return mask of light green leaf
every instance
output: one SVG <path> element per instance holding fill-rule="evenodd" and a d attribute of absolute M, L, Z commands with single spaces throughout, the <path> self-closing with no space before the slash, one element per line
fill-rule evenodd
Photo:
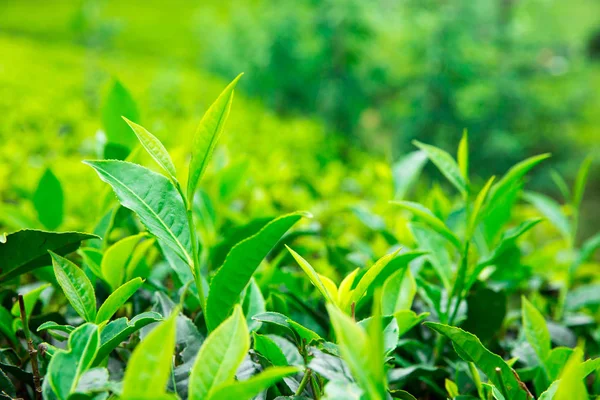
<path fill-rule="evenodd" d="M 97 236 L 91 234 L 74 232 L 49 232 L 37 230 L 29 230 L 27 229 L 8 234 L 0 242 L 0 282 L 7 280 L 40 267 L 48 266 L 52 264 L 51 258 L 48 249 L 63 256 L 77 250 L 82 240 L 98 238 Z"/>
<path fill-rule="evenodd" d="M 244 381 L 238 381 L 221 386 L 215 390 L 208 400 L 251 400 L 260 393 L 285 377 L 300 372 L 302 368 L 294 367 L 271 367 L 256 375 Z"/>
<path fill-rule="evenodd" d="M 32 311 L 42 292 L 46 289 L 52 285 L 49 283 L 41 285 L 34 289 L 24 294 L 23 293 L 23 298 L 27 319 L 31 316 Z M 20 309 L 18 301 L 13 304 L 11 311 L 12 315 L 16 317 L 20 317 L 21 315 Z"/>
<path fill-rule="evenodd" d="M 65 295 L 68 300 L 77 313 L 87 322 L 94 322 L 96 315 L 96 301 L 94 288 L 84 272 L 72 262 L 64 258 L 53 252 L 49 251 L 52 258 L 53 267 L 55 276 Z"/>
<path fill-rule="evenodd" d="M 129 261 L 133 253 L 135 248 L 138 244 L 146 235 L 143 233 L 123 238 L 115 243 L 106 250 L 101 261 L 101 270 L 103 278 L 110 286 L 112 290 L 116 290 L 122 283 L 124 279 Z"/>
<path fill-rule="evenodd" d="M 403 335 L 415 326 L 425 320 L 431 313 L 426 312 L 417 315 L 414 311 L 410 310 L 400 310 L 393 315 L 397 322 L 398 330 L 398 337 Z"/>
<path fill-rule="evenodd" d="M 258 321 L 253 319 L 254 316 L 265 312 L 266 310 L 265 301 L 261 291 L 255 279 L 252 278 L 244 293 L 243 300 L 243 309 L 250 331 L 256 331 L 261 328 L 261 323 Z"/>
<path fill-rule="evenodd" d="M 53 230 L 57 228 L 62 224 L 63 220 L 64 198 L 61 183 L 50 169 L 46 169 L 42 176 L 34 193 L 33 198 L 33 202 L 40 222 L 48 229 Z"/>
<path fill-rule="evenodd" d="M 427 156 L 425 152 L 421 151 L 415 151 L 406 155 L 396 162 L 392 167 L 392 175 L 394 183 L 394 199 L 399 200 L 403 199 L 416 181 L 422 170 L 427 160 Z"/>
<path fill-rule="evenodd" d="M 249 282 L 252 276 L 262 261 L 282 237 L 300 218 L 309 214 L 297 212 L 274 219 L 262 228 L 259 232 L 235 245 L 229 253 L 224 263 L 214 276 L 210 284 L 210 289 L 206 303 L 206 320 L 209 330 L 215 329 L 229 314 L 234 305 L 240 301 L 240 295 Z"/>
<path fill-rule="evenodd" d="M 368 269 L 361 278 L 354 289 L 350 292 L 351 294 L 350 299 L 342 304 L 340 304 L 340 308 L 345 312 L 349 312 L 352 304 L 353 303 L 357 305 L 367 292 L 368 290 L 379 275 L 384 269 L 398 254 L 399 250 L 380 258 L 377 262 Z"/>
<path fill-rule="evenodd" d="M 546 322 L 542 314 L 523 296 L 522 299 L 522 324 L 527 340 L 537 355 L 541 364 L 544 365 L 551 351 L 551 340 L 550 333 L 547 327 Z"/>
<path fill-rule="evenodd" d="M 576 348 L 565 366 L 561 375 L 556 392 L 553 398 L 555 400 L 570 400 L 574 399 L 581 400 L 585 400 L 589 398 L 585 383 L 581 375 L 581 370 L 580 366 L 583 360 L 583 352 L 580 348 Z"/>
<path fill-rule="evenodd" d="M 397 271 L 386 280 L 382 290 L 382 309 L 383 315 L 391 315 L 401 310 L 410 310 L 417 288 L 416 282 L 409 267 L 406 267 Z"/>
<path fill-rule="evenodd" d="M 329 292 L 320 277 L 320 276 L 308 262 L 301 256 L 289 247 L 286 244 L 286 247 L 292 255 L 301 268 L 306 274 L 311 282 L 319 291 L 327 301 L 333 304 L 336 304 L 336 300 L 330 297 Z"/>
<path fill-rule="evenodd" d="M 488 210 L 491 211 L 498 207 L 502 206 L 506 196 L 518 185 L 527 172 L 542 161 L 550 157 L 550 154 L 544 154 L 532 157 L 531 157 L 513 166 L 509 170 L 491 189 L 488 204 Z"/>
<path fill-rule="evenodd" d="M 526 390 L 524 390 L 516 374 L 501 357 L 491 352 L 483 346 L 477 337 L 459 328 L 437 323 L 430 322 L 426 322 L 425 325 L 443 335 L 447 337 L 451 340 L 458 355 L 464 360 L 468 362 L 473 362 L 488 378 L 496 387 L 500 387 L 505 386 L 511 400 L 527 400 L 531 398 Z M 496 373 L 496 368 L 500 368 L 500 374 Z"/>
<path fill-rule="evenodd" d="M 113 161 L 86 161 L 85 163 L 94 168 L 102 180 L 112 186 L 119 200 L 123 206 L 135 212 L 151 234 L 167 245 L 183 260 L 189 265 L 193 265 L 190 234 L 190 229 L 183 200 L 171 181 L 162 175 L 141 166 L 127 162 Z"/>
<path fill-rule="evenodd" d="M 530 203 L 555 226 L 565 239 L 566 240 L 570 240 L 571 231 L 570 228 L 570 223 L 566 216 L 562 213 L 561 206 L 556 201 L 542 194 L 530 192 L 523 193 L 523 198 Z"/>
<path fill-rule="evenodd" d="M 579 209 L 584 193 L 587 180 L 589 172 L 593 159 L 594 158 L 590 155 L 583 161 L 578 171 L 575 182 L 573 190 L 573 205 L 576 210 Z"/>
<path fill-rule="evenodd" d="M 96 323 L 99 324 L 110 319 L 119 309 L 139 288 L 143 284 L 143 280 L 140 278 L 136 278 L 127 282 L 112 292 L 99 309 L 96 318 Z"/>
<path fill-rule="evenodd" d="M 247 353 L 250 347 L 249 334 L 245 318 L 239 305 L 236 305 L 232 315 L 228 318 L 213 331 L 209 335 L 201 347 L 191 372 L 189 384 L 189 400 L 202 400 L 208 398 L 222 385 L 233 382 L 237 368 Z"/>
<path fill-rule="evenodd" d="M 192 157 L 189 167 L 187 191 L 188 204 L 193 204 L 194 195 L 198 184 L 211 158 L 220 136 L 223 130 L 230 111 L 236 84 L 243 74 L 240 74 L 224 89 L 215 102 L 211 105 L 202 118 L 195 134 L 193 144 Z"/>
<path fill-rule="evenodd" d="M 102 273 L 101 268 L 101 264 L 103 256 L 102 251 L 96 248 L 90 247 L 84 247 L 86 248 L 81 248 L 76 252 L 82 257 L 83 265 L 88 267 L 96 277 L 100 279 L 104 279 Z"/>
<path fill-rule="evenodd" d="M 166 387 L 170 376 L 176 336 L 176 322 L 178 311 L 174 311 L 170 317 L 155 327 L 134 350 L 128 362 L 123 381 L 123 390 L 121 398 L 126 399 L 151 399 L 166 393 Z"/>
<path fill-rule="evenodd" d="M 122 117 L 131 128 L 144 148 L 151 156 L 170 176 L 173 181 L 176 181 L 176 169 L 167 150 L 158 138 L 157 138 L 143 127 L 131 121 L 125 117 Z"/>
<path fill-rule="evenodd" d="M 48 366 L 47 379 L 52 390 L 59 400 L 66 400 L 75 389 L 83 373 L 91 367 L 93 361 L 99 346 L 99 337 L 98 328 L 95 324 L 86 323 L 73 331 L 69 337 L 68 346 L 68 350 L 58 350 L 52 358 Z"/>
<path fill-rule="evenodd" d="M 480 219 L 481 215 L 481 210 L 484 203 L 487 197 L 488 193 L 495 178 L 493 175 L 487 182 L 481 190 L 477 196 L 470 214 L 467 230 L 467 238 L 470 239 L 471 238 Z"/>
<path fill-rule="evenodd" d="M 439 170 L 448 180 L 451 183 L 456 187 L 463 196 L 465 196 L 467 192 L 467 185 L 459 167 L 456 162 L 449 153 L 439 148 L 416 141 L 412 142 L 422 150 L 427 153 L 428 158 L 434 163 Z"/>
<path fill-rule="evenodd" d="M 459 144 L 457 156 L 457 160 L 459 168 L 461 174 L 468 186 L 469 178 L 469 157 L 468 134 L 466 129 L 465 129 Z"/>
<path fill-rule="evenodd" d="M 128 91 L 119 81 L 115 81 L 104 103 L 102 110 L 102 120 L 105 133 L 109 142 L 121 146 L 127 150 L 131 150 L 135 144 L 135 140 L 130 133 L 127 124 L 123 121 L 122 116 L 134 121 L 139 121 L 139 114 L 134 100 Z"/>
<path fill-rule="evenodd" d="M 382 400 L 386 398 L 382 391 L 386 386 L 386 382 L 379 381 L 378 369 L 372 370 L 371 360 L 375 356 L 381 357 L 381 361 L 383 361 L 383 356 L 372 351 L 369 345 L 369 337 L 363 328 L 356 324 L 354 320 L 345 314 L 333 304 L 327 304 L 326 306 L 334 329 L 342 358 L 345 360 L 353 376 L 368 398 L 372 400 Z"/>
<path fill-rule="evenodd" d="M 409 211 L 418 217 L 430 227 L 451 242 L 457 249 L 461 250 L 461 243 L 457 236 L 436 216 L 429 209 L 418 203 L 403 201 L 391 201 L 390 203 L 398 206 Z"/>

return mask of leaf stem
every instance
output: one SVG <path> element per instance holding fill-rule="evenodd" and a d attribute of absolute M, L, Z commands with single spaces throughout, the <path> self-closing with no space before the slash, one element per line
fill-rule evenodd
<path fill-rule="evenodd" d="M 41 394 L 42 392 L 40 381 L 41 381 L 39 372 L 37 355 L 38 351 L 34 346 L 29 329 L 25 306 L 24 302 L 23 295 L 19 294 L 18 296 L 18 300 L 20 311 L 20 315 L 23 327 L 23 329 L 27 343 L 32 367 L 34 386 L 35 386 L 36 398 L 37 399 L 41 400 L 42 398 Z"/>
<path fill-rule="evenodd" d="M 507 399 L 509 399 L 508 392 L 506 386 L 502 377 L 501 369 L 498 367 L 495 368 L 495 373 L 500 383 L 500 390 L 503 396 Z"/>
<path fill-rule="evenodd" d="M 484 393 L 480 375 L 474 363 L 469 361 L 468 366 L 472 376 L 473 381 L 477 390 L 479 396 L 481 400 L 486 400 L 485 394 Z"/>
<path fill-rule="evenodd" d="M 305 389 L 310 380 L 312 374 L 312 370 L 311 369 L 307 369 L 297 390 L 295 394 L 295 396 L 301 396 L 302 393 Z"/>

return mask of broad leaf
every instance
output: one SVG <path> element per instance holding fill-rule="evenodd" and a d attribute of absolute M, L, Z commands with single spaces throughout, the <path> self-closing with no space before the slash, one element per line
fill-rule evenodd
<path fill-rule="evenodd" d="M 32 311 L 42 292 L 46 289 L 52 285 L 48 283 L 49 284 L 43 284 L 28 292 L 23 294 L 23 298 L 27 319 L 31 316 Z M 18 300 L 13 305 L 11 312 L 15 317 L 20 317 L 21 314 Z"/>
<path fill-rule="evenodd" d="M 275 366 L 286 366 L 290 365 L 285 355 L 282 350 L 278 345 L 273 339 L 266 335 L 261 335 L 254 333 L 253 336 L 253 343 L 254 349 L 264 357 L 272 364 Z"/>
<path fill-rule="evenodd" d="M 505 386 L 511 400 L 529 400 L 531 397 L 523 385 L 518 379 L 516 374 L 501 357 L 491 352 L 483 346 L 477 337 L 459 328 L 437 323 L 427 322 L 425 325 L 449 338 L 452 342 L 457 353 L 462 359 L 468 362 L 473 362 L 481 371 L 485 373 L 490 381 L 498 388 Z M 499 373 L 495 370 L 499 368 Z"/>
<path fill-rule="evenodd" d="M 52 264 L 51 258 L 48 249 L 59 255 L 63 256 L 76 250 L 83 240 L 98 238 L 97 236 L 91 234 L 74 232 L 49 232 L 37 230 L 22 230 L 6 235 L 5 240 L 0 240 L 0 282 L 7 280 L 40 267 L 48 266 Z"/>
<path fill-rule="evenodd" d="M 112 86 L 103 106 L 102 111 L 102 120 L 105 133 L 109 143 L 115 144 L 121 146 L 126 150 L 125 157 L 130 149 L 134 148 L 135 140 L 131 134 L 127 125 L 122 118 L 122 115 L 129 119 L 135 121 L 139 121 L 139 114 L 134 100 L 128 91 L 119 81 L 115 81 Z"/>
<path fill-rule="evenodd" d="M 139 288 L 143 284 L 143 280 L 140 278 L 135 278 L 122 285 L 113 292 L 112 292 L 99 309 L 96 318 L 96 323 L 99 324 L 110 319 L 119 309 Z"/>
<path fill-rule="evenodd" d="M 113 291 L 120 286 L 124 278 L 130 258 L 131 258 L 135 248 L 145 235 L 145 233 L 139 234 L 123 238 L 115 243 L 106 250 L 101 261 L 101 270 L 103 278 L 108 283 Z"/>
<path fill-rule="evenodd" d="M 39 182 L 33 197 L 33 203 L 37 212 L 39 221 L 48 229 L 53 230 L 57 228 L 62 224 L 64 203 L 62 186 L 59 180 L 50 169 L 46 169 Z"/>
<path fill-rule="evenodd" d="M 68 350 L 59 350 L 52 358 L 48 367 L 47 378 L 50 386 L 58 399 L 65 400 L 74 392 L 83 373 L 91 367 L 93 361 L 99 346 L 99 337 L 98 328 L 95 324 L 86 323 L 73 331 L 70 335 L 68 343 Z"/>
<path fill-rule="evenodd" d="M 98 365 L 115 349 L 124 341 L 128 339 L 132 334 L 144 327 L 152 323 L 158 322 L 163 319 L 161 315 L 153 311 L 149 311 L 137 315 L 129 321 L 127 318 L 123 317 L 110 322 L 102 330 L 100 340 L 101 338 L 101 344 L 94 362 L 94 366 Z"/>
<path fill-rule="evenodd" d="M 187 191 L 188 204 L 193 204 L 194 195 L 198 184 L 209 163 L 220 136 L 223 130 L 230 111 L 235 87 L 242 74 L 240 74 L 227 86 L 212 105 L 208 109 L 201 120 L 194 137 L 193 144 L 192 156 L 189 167 Z"/>
<path fill-rule="evenodd" d="M 86 161 L 85 163 L 94 168 L 102 180 L 111 185 L 122 205 L 136 213 L 149 232 L 172 249 L 177 255 L 189 265 L 193 265 L 190 234 L 190 229 L 183 200 L 173 184 L 169 179 L 144 167 L 132 163 L 110 160 L 112 161 Z"/>
<path fill-rule="evenodd" d="M 219 386 L 233 382 L 236 370 L 250 348 L 249 334 L 245 318 L 239 305 L 234 308 L 233 314 L 208 335 L 199 352 L 191 372 L 189 387 L 189 400 L 200 400 L 208 398 L 217 390 Z"/>
<path fill-rule="evenodd" d="M 304 213 L 293 213 L 274 219 L 256 234 L 242 241 L 231 249 L 224 263 L 214 276 L 210 284 L 210 289 L 206 303 L 206 319 L 209 330 L 215 329 L 229 314 L 234 305 L 240 301 L 240 295 L 249 282 L 252 276 L 262 261 L 281 238 L 301 217 L 309 215 Z"/>
<path fill-rule="evenodd" d="M 410 310 L 417 289 L 416 282 L 411 272 L 410 268 L 406 267 L 397 271 L 386 280 L 381 293 L 382 295 L 382 311 L 384 315 L 391 315 L 401 310 Z"/>
<path fill-rule="evenodd" d="M 85 274 L 80 268 L 70 261 L 62 257 L 55 253 L 51 252 L 54 273 L 57 281 L 61 287 L 67 299 L 78 314 L 87 322 L 94 322 L 96 317 L 96 301 L 94 288 Z"/>
<path fill-rule="evenodd" d="M 133 399 L 154 398 L 166 393 L 166 388 L 171 372 L 172 360 L 175 346 L 176 324 L 176 319 L 178 312 L 174 312 L 168 319 L 162 322 L 154 328 L 134 350 L 128 362 L 123 381 L 123 392 L 121 398 L 126 399 Z"/>

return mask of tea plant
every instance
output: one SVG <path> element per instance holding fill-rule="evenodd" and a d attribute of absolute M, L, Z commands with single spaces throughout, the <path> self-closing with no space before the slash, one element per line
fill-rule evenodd
<path fill-rule="evenodd" d="M 589 161 L 581 168 L 572 196 L 563 180 L 556 178 L 569 202 L 568 215 L 550 198 L 522 190 L 528 172 L 550 156 L 542 155 L 523 160 L 499 179 L 490 178 L 477 191 L 469 173 L 468 136 L 464 133 L 455 158 L 441 149 L 416 141 L 419 150 L 396 164 L 397 186 L 389 221 L 360 205 L 351 209 L 355 216 L 383 237 L 383 245 L 361 248 L 379 256 L 373 264 L 347 252 L 346 265 L 356 265 L 338 281 L 345 268 L 337 265 L 330 242 L 325 257 L 316 243 L 331 241 L 325 229 L 311 229 L 309 212 L 295 212 L 272 218 L 257 215 L 248 223 L 216 224 L 215 210 L 209 196 L 200 188 L 230 111 L 239 76 L 227 87 L 205 113 L 193 138 L 186 185 L 181 184 L 175 162 L 163 144 L 141 125 L 123 118 L 162 173 L 133 162 L 136 150 L 124 160 L 85 161 L 117 197 L 99 195 L 103 216 L 91 233 L 22 230 L 3 236 L 0 246 L 0 282 L 2 286 L 0 374 L 1 398 L 90 399 L 391 399 L 440 398 L 463 399 L 583 399 L 599 385 L 591 378 L 599 368 L 597 330 L 592 327 L 600 300 L 592 291 L 598 286 L 583 279 L 579 272 L 600 244 L 597 235 L 578 246 L 577 227 Z M 537 246 L 531 233 L 546 225 L 541 217 L 523 218 L 522 196 L 562 233 L 570 256 L 559 290 L 554 290 L 554 276 L 535 275 L 543 282 L 529 285 L 525 261 L 536 260 Z M 419 202 L 403 200 L 428 159 L 436 166 L 459 196 L 446 195 L 438 186 Z M 61 225 L 62 215 L 39 213 L 39 222 L 51 230 Z M 554 309 L 554 321 L 547 320 L 539 309 Z M 575 330 L 592 343 L 573 340 Z M 560 270 L 565 265 L 558 258 L 549 260 Z"/>

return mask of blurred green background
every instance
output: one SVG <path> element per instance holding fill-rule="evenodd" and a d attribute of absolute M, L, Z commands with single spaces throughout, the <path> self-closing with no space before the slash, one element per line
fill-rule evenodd
<path fill-rule="evenodd" d="M 246 74 L 238 86 L 228 128 L 205 186 L 226 219 L 238 220 L 296 209 L 310 209 L 321 220 L 357 204 L 384 204 L 395 195 L 393 163 L 415 148 L 410 144 L 414 138 L 452 151 L 464 129 L 469 131 L 473 172 L 480 177 L 503 174 L 512 164 L 533 154 L 552 152 L 553 158 L 532 175 L 530 186 L 558 198 L 560 192 L 553 178 L 556 170 L 570 182 L 586 154 L 600 154 L 600 3 L 596 0 L 497 0 L 487 1 L 391 0 L 207 1 L 138 1 L 123 0 L 47 1 L 1 0 L 0 9 L 0 229 L 9 230 L 39 225 L 34 206 L 39 179 L 49 167 L 64 191 L 64 220 L 59 221 L 60 229 L 85 229 L 94 224 L 106 188 L 80 160 L 107 156 L 125 157 L 135 144 L 135 136 L 112 118 L 118 112 L 132 117 L 162 139 L 181 166 L 188 155 L 190 139 L 201 116 L 227 82 L 243 70 Z M 600 220 L 595 206 L 600 198 L 600 164 L 592 165 L 584 210 L 584 231 L 593 232 Z M 428 190 L 431 180 L 422 181 L 420 190 Z M 434 168 L 425 170 L 437 182 Z M 106 141 L 117 145 L 105 150 Z"/>

